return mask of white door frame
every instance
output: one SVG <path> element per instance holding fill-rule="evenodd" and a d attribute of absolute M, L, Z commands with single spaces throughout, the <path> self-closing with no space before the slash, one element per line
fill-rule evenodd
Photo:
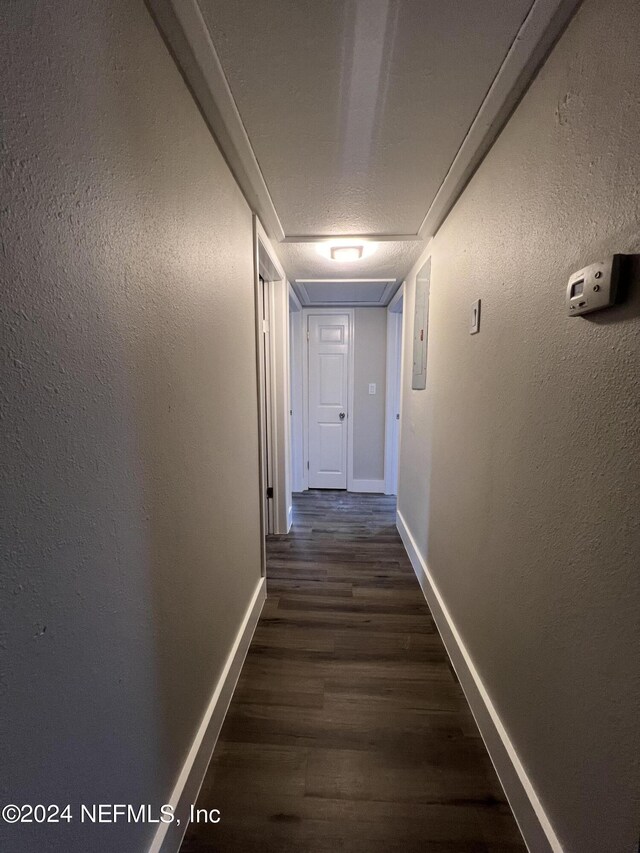
<path fill-rule="evenodd" d="M 405 284 L 403 283 L 394 296 L 387 309 L 386 389 L 385 406 L 385 460 L 384 464 L 385 480 L 385 494 L 396 494 L 398 477 L 400 422 L 396 417 L 399 412 L 401 416 L 403 361 L 403 317 Z"/>
<path fill-rule="evenodd" d="M 316 308 L 310 307 L 302 309 L 303 335 L 302 334 L 303 363 L 303 484 L 304 490 L 309 490 L 308 466 L 309 462 L 309 395 L 308 378 L 309 374 L 308 353 L 308 315 L 349 315 L 348 393 L 347 430 L 347 491 L 352 491 L 353 487 L 353 417 L 355 337 L 355 313 L 353 308 Z"/>
<path fill-rule="evenodd" d="M 256 298 L 256 335 L 259 400 L 258 404 L 260 491 L 261 522 L 263 541 L 268 534 L 287 534 L 290 528 L 291 510 L 290 434 L 289 427 L 290 394 L 289 381 L 289 284 L 269 239 L 258 218 L 254 214 L 254 283 Z M 268 413 L 269 423 L 264 423 L 265 397 L 263 336 L 265 332 L 262 319 L 262 293 L 260 278 L 269 283 L 268 330 L 270 364 Z M 266 459 L 269 454 L 273 493 L 271 513 L 266 512 L 265 498 L 267 485 Z M 266 551 L 263 543 L 263 574 L 265 573 Z"/>
<path fill-rule="evenodd" d="M 272 384 L 273 376 L 273 349 L 271 337 L 273 302 L 272 282 L 261 275 L 259 281 L 260 290 L 258 304 L 258 315 L 262 320 L 259 357 L 261 366 L 262 392 L 261 398 L 262 402 L 260 411 L 263 419 L 264 431 L 261 441 L 264 461 L 263 470 L 265 489 L 263 489 L 263 510 L 265 518 L 265 529 L 267 534 L 274 533 L 274 501 L 273 497 L 274 471 L 274 421 Z M 266 492 L 271 487 L 271 498 Z"/>
<path fill-rule="evenodd" d="M 303 323 L 302 306 L 292 287 L 289 286 L 290 358 L 290 389 L 291 411 L 290 424 L 291 446 L 291 484 L 292 492 L 302 492 L 305 488 L 305 483 L 303 470 L 304 440 L 303 411 L 304 407 L 303 386 Z"/>

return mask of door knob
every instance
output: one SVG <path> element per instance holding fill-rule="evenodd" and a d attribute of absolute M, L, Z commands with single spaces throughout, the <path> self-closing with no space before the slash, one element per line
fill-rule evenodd
<path fill-rule="evenodd" d="M 345 414 L 344 412 L 340 412 L 339 415 L 340 420 L 344 420 L 345 418 Z"/>

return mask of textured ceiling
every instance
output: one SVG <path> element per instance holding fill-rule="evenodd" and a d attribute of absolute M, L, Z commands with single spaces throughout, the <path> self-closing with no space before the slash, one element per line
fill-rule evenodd
<path fill-rule="evenodd" d="M 353 235 L 416 235 L 531 5 L 533 0 L 267 0 L 199 0 L 201 11 L 258 164 L 286 237 Z M 387 242 L 369 259 L 342 268 L 318 255 L 313 243 L 280 243 L 277 251 L 290 278 L 346 275 L 403 278 L 423 247 L 422 242 Z"/>
<path fill-rule="evenodd" d="M 405 242 L 392 241 L 379 243 L 374 254 L 359 261 L 347 263 L 338 263 L 318 254 L 316 244 L 310 243 L 280 243 L 277 248 L 278 255 L 290 279 L 309 278 L 386 278 L 399 280 L 408 272 L 419 256 L 425 244 L 421 241 Z"/>
<path fill-rule="evenodd" d="M 358 233 L 415 234 L 531 4 L 531 0 L 353 0 L 269 0 L 199 0 L 202 12 L 286 235 Z"/>

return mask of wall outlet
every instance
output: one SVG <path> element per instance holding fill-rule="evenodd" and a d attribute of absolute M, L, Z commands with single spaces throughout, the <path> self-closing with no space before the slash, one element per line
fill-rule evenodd
<path fill-rule="evenodd" d="M 375 395 L 376 393 L 376 384 L 374 383 L 369 383 L 369 395 Z"/>

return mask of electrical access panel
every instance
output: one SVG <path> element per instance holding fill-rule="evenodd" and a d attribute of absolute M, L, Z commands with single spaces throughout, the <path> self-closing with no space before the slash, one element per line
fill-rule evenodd
<path fill-rule="evenodd" d="M 569 316 L 580 316 L 612 306 L 616 301 L 622 256 L 617 254 L 611 256 L 605 261 L 595 263 L 571 275 L 568 282 L 566 293 L 566 308 Z"/>

